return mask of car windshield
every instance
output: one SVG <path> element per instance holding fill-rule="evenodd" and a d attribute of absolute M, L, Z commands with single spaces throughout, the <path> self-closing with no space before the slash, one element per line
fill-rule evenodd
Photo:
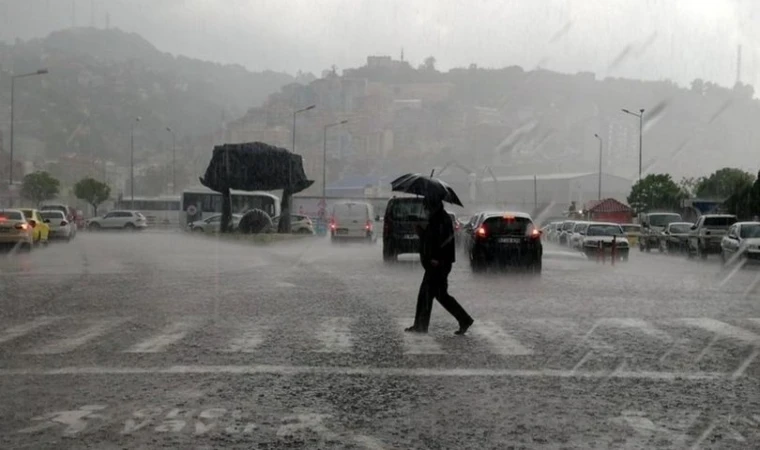
<path fill-rule="evenodd" d="M 681 216 L 677 214 L 650 214 L 648 217 L 649 225 L 655 227 L 665 227 L 670 223 L 682 220 Z"/>
<path fill-rule="evenodd" d="M 65 217 L 63 213 L 59 211 L 55 211 L 49 210 L 51 211 L 41 211 L 40 214 L 43 219 L 47 219 L 51 220 L 58 219 L 64 219 Z"/>
<path fill-rule="evenodd" d="M 705 217 L 703 224 L 705 227 L 724 228 L 730 227 L 732 225 L 737 222 L 737 218 L 732 216 L 716 216 L 712 217 Z"/>
<path fill-rule="evenodd" d="M 691 230 L 691 224 L 671 224 L 669 227 L 670 233 L 678 234 L 687 233 Z"/>
<path fill-rule="evenodd" d="M 25 219 L 24 218 L 20 212 L 14 211 L 0 211 L 0 221 L 9 220 L 15 220 L 13 221 Z"/>
<path fill-rule="evenodd" d="M 33 217 L 33 211 L 28 209 L 22 209 L 21 211 L 26 219 L 32 219 Z"/>
<path fill-rule="evenodd" d="M 760 238 L 760 224 L 747 224 L 741 226 L 740 237 L 743 238 Z"/>
<path fill-rule="evenodd" d="M 587 236 L 620 236 L 624 234 L 622 228 L 618 225 L 601 225 L 595 224 L 589 226 L 587 232 Z"/>
<path fill-rule="evenodd" d="M 626 233 L 632 233 L 641 232 L 641 227 L 640 225 L 630 224 L 626 224 L 621 226 Z"/>
<path fill-rule="evenodd" d="M 495 235 L 503 234 L 520 235 L 527 234 L 532 229 L 533 225 L 531 220 L 523 217 L 505 216 L 489 217 L 484 221 L 483 225 L 490 234 Z"/>
<path fill-rule="evenodd" d="M 572 230 L 575 225 L 575 222 L 564 222 L 561 229 L 564 231 L 568 231 Z"/>

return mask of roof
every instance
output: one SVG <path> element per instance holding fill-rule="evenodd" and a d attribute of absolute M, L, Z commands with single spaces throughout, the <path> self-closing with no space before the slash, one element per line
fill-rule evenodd
<path fill-rule="evenodd" d="M 601 200 L 594 200 L 589 202 L 585 205 L 584 209 L 590 212 L 605 213 L 623 212 L 628 213 L 632 212 L 632 208 L 613 198 L 608 198 Z"/>
<path fill-rule="evenodd" d="M 526 175 L 517 175 L 497 176 L 496 179 L 498 182 L 507 181 L 531 181 L 535 179 L 539 181 L 544 180 L 568 180 L 591 176 L 598 176 L 598 172 L 580 172 L 576 173 L 565 173 Z M 602 173 L 604 177 L 612 177 L 632 182 L 632 181 L 626 178 L 606 173 Z M 493 182 L 493 178 L 489 176 L 483 176 L 480 182 Z"/>

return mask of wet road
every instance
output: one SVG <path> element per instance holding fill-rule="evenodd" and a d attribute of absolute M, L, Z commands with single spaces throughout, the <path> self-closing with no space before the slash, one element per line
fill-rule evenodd
<path fill-rule="evenodd" d="M 473 276 L 464 260 L 458 263 L 450 279 L 451 291 L 477 320 L 467 337 L 453 336 L 457 323 L 436 305 L 429 336 L 403 334 L 412 317 L 422 271 L 412 257 L 390 267 L 381 262 L 381 245 L 332 246 L 317 238 L 264 246 L 244 245 L 174 233 L 80 234 L 75 241 L 28 255 L 0 256 L 0 448 L 354 448 L 358 449 L 455 448 L 750 448 L 760 446 L 760 291 L 750 289 L 758 270 L 741 270 L 731 276 L 714 261 L 703 263 L 664 255 L 633 253 L 628 264 L 600 265 L 547 247 L 542 277 Z"/>

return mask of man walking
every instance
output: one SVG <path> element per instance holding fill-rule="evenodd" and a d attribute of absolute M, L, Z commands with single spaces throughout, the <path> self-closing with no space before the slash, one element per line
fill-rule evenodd
<path fill-rule="evenodd" d="M 474 321 L 456 300 L 448 292 L 448 276 L 455 261 L 456 250 L 453 224 L 449 215 L 444 209 L 442 201 L 425 197 L 424 205 L 429 217 L 427 227 L 421 232 L 420 241 L 420 257 L 425 273 L 419 291 L 414 324 L 404 331 L 426 333 L 429 325 L 434 297 L 459 322 L 459 328 L 454 334 L 461 335 L 465 334 Z"/>

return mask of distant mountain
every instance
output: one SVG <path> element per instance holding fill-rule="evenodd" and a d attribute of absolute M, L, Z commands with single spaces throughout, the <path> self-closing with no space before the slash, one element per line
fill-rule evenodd
<path fill-rule="evenodd" d="M 122 164 L 129 162 L 130 128 L 136 116 L 142 117 L 135 133 L 137 159 L 146 161 L 160 150 L 164 153 L 172 140 L 165 127 L 171 127 L 180 139 L 208 134 L 220 128 L 224 121 L 230 121 L 242 115 L 250 108 L 258 105 L 271 93 L 296 80 L 288 74 L 267 71 L 259 73 L 250 72 L 240 65 L 223 65 L 161 52 L 139 35 L 112 29 L 79 28 L 51 33 L 47 38 L 0 46 L 0 103 L 7 106 L 10 102 L 9 76 L 47 67 L 50 74 L 16 81 L 15 143 L 18 153 L 27 159 L 34 158 L 36 162 L 72 153 L 99 158 L 106 157 Z M 0 108 L 0 123 L 9 123 L 8 108 Z M 3 142 L 8 145 L 7 133 Z"/>

